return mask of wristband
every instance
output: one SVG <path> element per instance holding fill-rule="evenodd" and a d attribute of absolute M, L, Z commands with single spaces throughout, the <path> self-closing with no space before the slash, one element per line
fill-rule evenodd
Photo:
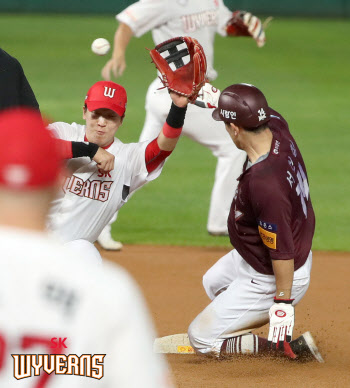
<path fill-rule="evenodd" d="M 173 103 L 172 104 L 170 110 L 167 117 L 166 122 L 170 127 L 175 128 L 182 128 L 184 123 L 185 115 L 187 110 L 187 106 L 182 108 L 177 106 Z"/>
<path fill-rule="evenodd" d="M 162 130 L 164 136 L 168 138 L 176 138 L 180 136 L 182 131 L 182 127 L 178 128 L 174 128 L 169 125 L 168 123 L 164 123 Z"/>
<path fill-rule="evenodd" d="M 295 299 L 277 299 L 275 296 L 274 301 L 276 303 L 281 303 L 292 304 L 294 300 Z"/>
<path fill-rule="evenodd" d="M 89 142 L 88 143 L 82 142 L 76 142 L 72 141 L 72 150 L 73 158 L 82 157 L 89 157 L 92 159 L 98 151 L 99 147 L 97 144 Z"/>

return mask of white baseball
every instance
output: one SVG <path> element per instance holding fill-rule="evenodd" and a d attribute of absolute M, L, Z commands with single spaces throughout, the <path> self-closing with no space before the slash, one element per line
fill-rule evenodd
<path fill-rule="evenodd" d="M 109 52 L 110 48 L 110 44 L 107 39 L 102 38 L 98 38 L 94 40 L 91 46 L 91 48 L 92 52 L 96 54 L 101 56 L 105 55 Z"/>

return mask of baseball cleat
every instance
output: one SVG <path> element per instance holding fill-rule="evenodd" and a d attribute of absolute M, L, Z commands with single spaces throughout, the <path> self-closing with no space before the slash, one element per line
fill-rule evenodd
<path fill-rule="evenodd" d="M 289 343 L 292 350 L 297 356 L 297 360 L 307 361 L 315 359 L 321 363 L 325 363 L 310 332 L 306 332 L 296 339 Z"/>
<path fill-rule="evenodd" d="M 208 230 L 209 235 L 214 236 L 225 236 L 225 237 L 229 236 L 228 231 L 210 231 Z"/>
<path fill-rule="evenodd" d="M 100 245 L 103 249 L 108 250 L 120 251 L 123 247 L 122 243 L 114 240 L 111 235 L 110 232 L 106 231 L 102 231 L 100 235 L 97 240 Z"/>

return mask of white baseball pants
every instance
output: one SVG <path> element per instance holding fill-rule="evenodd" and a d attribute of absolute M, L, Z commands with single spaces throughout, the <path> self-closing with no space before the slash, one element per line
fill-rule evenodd
<path fill-rule="evenodd" d="M 269 309 L 273 305 L 276 288 L 274 275 L 264 275 L 254 270 L 239 254 L 236 250 L 232 250 L 211 267 L 203 277 L 203 283 L 206 293 L 212 301 L 194 320 L 189 326 L 188 333 L 191 344 L 198 353 L 217 356 L 225 339 L 246 333 L 269 322 Z M 312 262 L 312 251 L 304 265 L 294 273 L 292 290 L 293 306 L 300 302 L 309 287 Z"/>

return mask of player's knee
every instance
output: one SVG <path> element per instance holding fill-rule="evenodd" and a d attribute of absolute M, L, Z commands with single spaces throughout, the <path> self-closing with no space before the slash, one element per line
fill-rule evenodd
<path fill-rule="evenodd" d="M 218 357 L 220 353 L 220 347 L 216 346 L 215 340 L 206 337 L 200 327 L 195 320 L 190 324 L 188 331 L 188 335 L 190 343 L 193 348 L 197 354 L 205 356 L 214 357 Z"/>
<path fill-rule="evenodd" d="M 196 353 L 201 353 L 202 348 L 203 350 L 203 345 L 201 342 L 200 337 L 200 333 L 196 325 L 193 320 L 188 329 L 188 335 L 191 346 L 192 346 Z"/>

